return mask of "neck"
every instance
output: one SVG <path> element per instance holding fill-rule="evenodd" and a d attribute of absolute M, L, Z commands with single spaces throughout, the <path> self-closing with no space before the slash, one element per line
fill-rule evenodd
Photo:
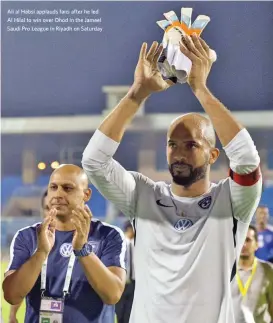
<path fill-rule="evenodd" d="M 243 259 L 240 257 L 239 263 L 239 267 L 243 269 L 243 270 L 247 270 L 252 267 L 253 263 L 254 263 L 255 255 L 251 255 L 251 256 L 245 259 Z"/>
<path fill-rule="evenodd" d="M 188 187 L 182 186 L 172 182 L 171 187 L 172 193 L 178 196 L 183 197 L 195 197 L 200 196 L 208 191 L 210 187 L 210 182 L 208 176 L 206 176 L 206 177 Z"/>
<path fill-rule="evenodd" d="M 70 216 L 64 217 L 58 217 L 57 215 L 56 220 L 56 230 L 61 231 L 70 231 L 75 230 L 74 224 L 70 222 Z"/>

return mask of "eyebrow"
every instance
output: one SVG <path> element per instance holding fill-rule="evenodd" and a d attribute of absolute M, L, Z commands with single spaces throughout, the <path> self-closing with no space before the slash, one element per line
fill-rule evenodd
<path fill-rule="evenodd" d="M 181 141 L 185 143 L 192 143 L 201 144 L 201 142 L 195 139 L 181 140 L 170 139 L 169 138 L 168 143 L 174 143 L 178 141 Z"/>
<path fill-rule="evenodd" d="M 72 182 L 68 182 L 60 183 L 52 182 L 51 181 L 50 186 L 53 185 L 59 186 L 57 185 L 64 186 L 69 186 L 76 187 L 76 185 Z"/>

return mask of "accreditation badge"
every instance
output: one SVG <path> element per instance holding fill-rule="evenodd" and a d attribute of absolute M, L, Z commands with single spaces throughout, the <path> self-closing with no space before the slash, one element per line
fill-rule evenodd
<path fill-rule="evenodd" d="M 63 321 L 64 299 L 56 299 L 49 297 L 41 297 L 41 302 L 39 316 L 39 323 L 63 323 Z"/>

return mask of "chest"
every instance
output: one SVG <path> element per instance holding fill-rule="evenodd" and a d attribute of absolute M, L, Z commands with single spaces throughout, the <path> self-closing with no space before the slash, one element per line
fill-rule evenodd
<path fill-rule="evenodd" d="M 73 234 L 69 233 L 57 232 L 56 237 L 55 244 L 50 253 L 47 260 L 47 264 L 44 268 L 36 283 L 36 289 L 41 288 L 42 278 L 43 275 L 45 281 L 46 289 L 51 291 L 55 294 L 60 294 L 64 287 L 65 283 L 66 276 L 71 276 L 69 285 L 69 289 L 78 289 L 78 287 L 83 288 L 86 283 L 86 289 L 90 286 L 87 280 L 84 271 L 79 261 L 76 257 L 73 264 L 70 260 L 73 253 L 72 241 L 73 239 Z M 89 235 L 88 243 L 92 245 L 93 252 L 100 258 L 101 258 L 104 246 L 104 241 L 95 238 Z M 73 265 L 69 270 L 69 263 Z M 33 246 L 33 253 L 35 250 L 36 246 Z"/>
<path fill-rule="evenodd" d="M 258 244 L 259 248 L 269 248 L 267 249 L 273 248 L 273 233 L 269 232 L 265 232 L 265 233 L 258 234 Z"/>

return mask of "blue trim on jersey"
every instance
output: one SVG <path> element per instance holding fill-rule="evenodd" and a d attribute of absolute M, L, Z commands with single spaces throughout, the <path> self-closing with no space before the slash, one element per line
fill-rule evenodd
<path fill-rule="evenodd" d="M 69 290 L 70 294 L 65 301 L 64 318 L 64 323 L 73 323 L 77 322 L 84 323 L 113 323 L 115 314 L 114 305 L 105 305 L 87 281 L 81 265 L 76 258 L 72 274 L 71 284 Z M 88 241 L 92 246 L 94 252 L 107 267 L 114 266 L 124 268 L 125 264 L 126 242 L 123 234 L 120 229 L 110 226 L 99 221 L 92 221 L 90 233 Z M 45 296 L 57 297 L 61 297 L 68 263 L 70 257 L 64 251 L 64 244 L 71 244 L 73 236 L 73 231 L 56 231 L 56 237 L 55 244 L 48 257 L 47 274 L 47 283 Z M 11 253 L 12 257 L 9 270 L 16 270 L 31 257 L 36 250 L 37 246 L 37 225 L 32 226 L 18 231 L 14 238 L 11 248 Z M 26 298 L 26 312 L 25 323 L 38 323 L 40 300 L 40 295 L 41 277 L 39 276 L 37 281 L 32 289 Z"/>

